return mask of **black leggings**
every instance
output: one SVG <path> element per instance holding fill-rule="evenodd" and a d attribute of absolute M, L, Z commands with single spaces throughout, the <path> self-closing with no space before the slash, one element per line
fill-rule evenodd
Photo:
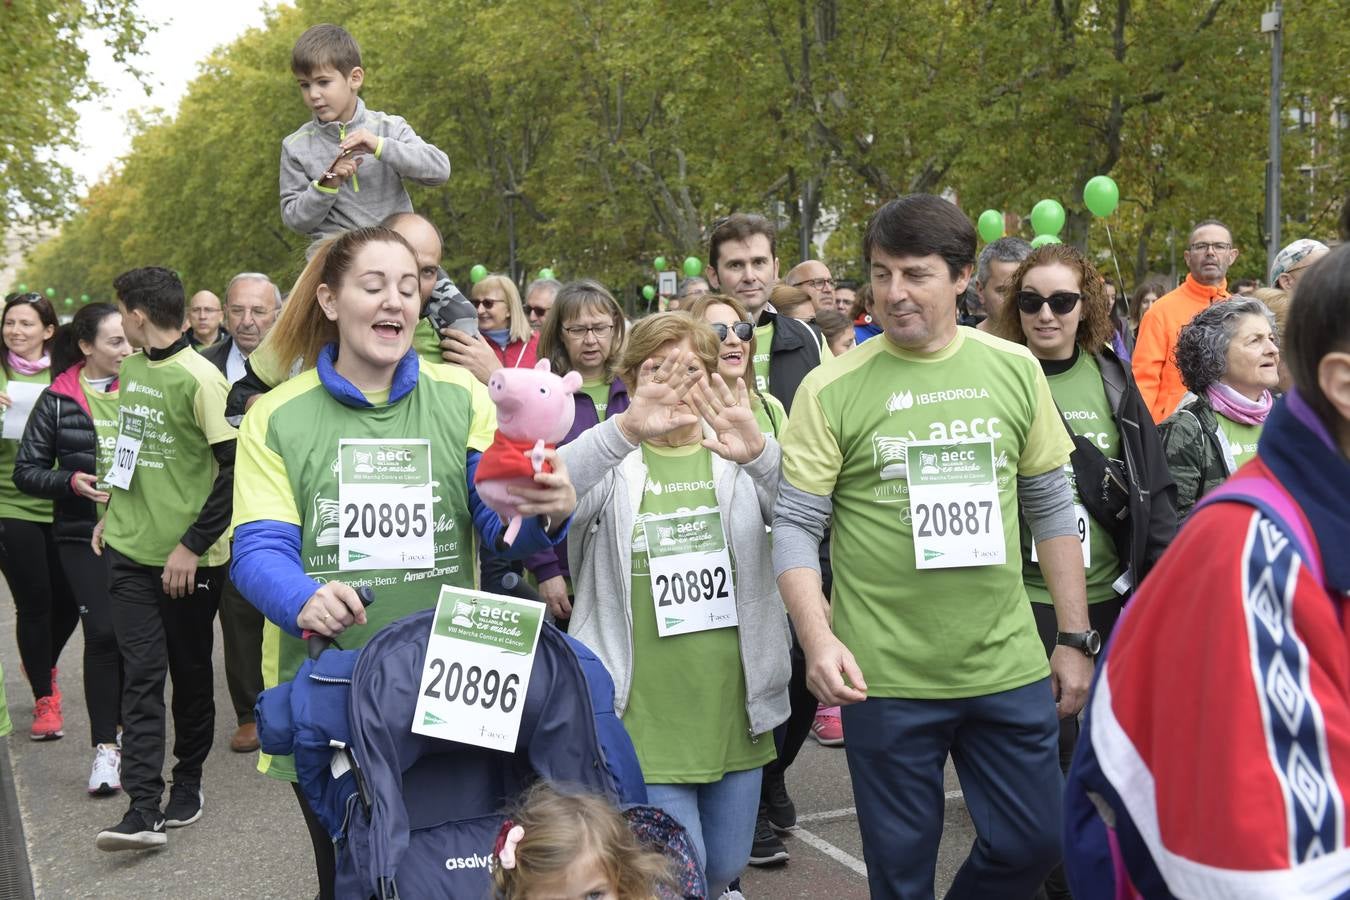
<path fill-rule="evenodd" d="M 0 567 L 9 585 L 15 604 L 17 641 L 23 666 L 35 700 L 52 694 L 52 672 L 67 641 L 73 633 L 79 618 L 79 612 L 62 567 L 49 524 L 3 517 L 0 521 L 4 539 L 0 544 Z"/>
<path fill-rule="evenodd" d="M 319 888 L 319 900 L 336 900 L 335 875 L 336 861 L 334 845 L 330 836 L 311 808 L 298 784 L 290 783 L 300 805 L 313 847 Z"/>
<path fill-rule="evenodd" d="M 63 541 L 58 544 L 58 554 L 77 604 L 84 637 L 83 667 L 85 700 L 90 722 L 91 745 L 116 743 L 116 727 L 119 723 L 122 686 L 122 664 L 112 620 L 107 563 L 103 557 L 94 554 L 88 542 Z"/>

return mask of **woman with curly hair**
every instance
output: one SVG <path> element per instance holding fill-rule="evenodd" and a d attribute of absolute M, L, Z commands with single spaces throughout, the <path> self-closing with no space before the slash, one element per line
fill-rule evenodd
<path fill-rule="evenodd" d="M 1032 251 L 1010 279 L 1006 301 L 989 322 L 995 335 L 1027 346 L 1043 367 L 1053 398 L 1075 443 L 1067 473 L 1075 491 L 1075 505 L 1085 571 L 1090 624 L 1105 644 L 1128 597 L 1161 556 L 1175 533 L 1174 489 L 1156 429 L 1126 363 L 1111 346 L 1114 324 L 1102 277 L 1079 250 L 1064 244 L 1050 244 Z M 1047 656 L 1055 649 L 1058 631 L 1055 612 L 1026 521 L 1020 526 L 1024 581 Z M 1066 772 L 1080 731 L 1076 716 L 1060 720 L 1060 760 Z M 1051 898 L 1068 896 L 1061 867 L 1057 867 L 1046 880 L 1046 894 Z"/>
<path fill-rule="evenodd" d="M 1275 319 L 1266 305 L 1253 298 L 1237 298 L 1215 303 L 1200 313 L 1180 332 L 1175 353 L 1182 380 L 1190 393 L 1175 413 L 1159 426 L 1169 466 L 1177 486 L 1177 512 L 1183 519 L 1199 499 L 1222 482 L 1255 455 L 1261 430 L 1273 403 L 1272 390 L 1279 384 L 1279 352 Z"/>

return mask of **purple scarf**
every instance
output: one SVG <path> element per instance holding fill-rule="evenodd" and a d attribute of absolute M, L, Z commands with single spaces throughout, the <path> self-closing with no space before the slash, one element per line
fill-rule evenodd
<path fill-rule="evenodd" d="M 1212 407 L 1216 412 L 1237 423 L 1251 425 L 1262 425 L 1273 406 L 1273 397 L 1269 390 L 1264 390 L 1259 401 L 1252 401 L 1232 388 L 1217 381 L 1206 390 L 1207 397 Z"/>
<path fill-rule="evenodd" d="M 10 368 L 20 374 L 27 376 L 35 375 L 49 368 L 51 364 L 50 356 L 44 353 L 40 358 L 34 361 L 27 360 L 19 356 L 12 351 L 8 351 L 7 357 Z"/>

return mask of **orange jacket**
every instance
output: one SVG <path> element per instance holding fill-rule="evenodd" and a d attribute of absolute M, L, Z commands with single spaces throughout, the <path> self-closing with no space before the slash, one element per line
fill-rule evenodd
<path fill-rule="evenodd" d="M 1156 423 L 1160 423 L 1175 411 L 1186 391 L 1175 361 L 1174 350 L 1180 330 L 1196 315 L 1213 303 L 1230 296 L 1226 288 L 1226 280 L 1214 286 L 1202 285 L 1189 274 L 1179 287 L 1161 297 L 1146 311 L 1140 324 L 1131 363 L 1134 377 L 1144 401 Z"/>

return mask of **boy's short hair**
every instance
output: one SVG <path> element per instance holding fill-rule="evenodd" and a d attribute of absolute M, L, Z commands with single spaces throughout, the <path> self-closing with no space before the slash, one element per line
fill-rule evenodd
<path fill-rule="evenodd" d="M 161 267 L 141 267 L 124 272 L 114 280 L 113 285 L 118 298 L 127 311 L 141 309 L 154 326 L 167 329 L 182 329 L 185 313 L 184 290 L 182 282 L 173 270 Z"/>
<path fill-rule="evenodd" d="M 296 42 L 292 52 L 291 68 L 295 75 L 307 75 L 330 66 L 346 78 L 353 69 L 362 65 L 360 47 L 352 36 L 342 27 L 331 24 L 318 24 L 307 29 Z"/>

